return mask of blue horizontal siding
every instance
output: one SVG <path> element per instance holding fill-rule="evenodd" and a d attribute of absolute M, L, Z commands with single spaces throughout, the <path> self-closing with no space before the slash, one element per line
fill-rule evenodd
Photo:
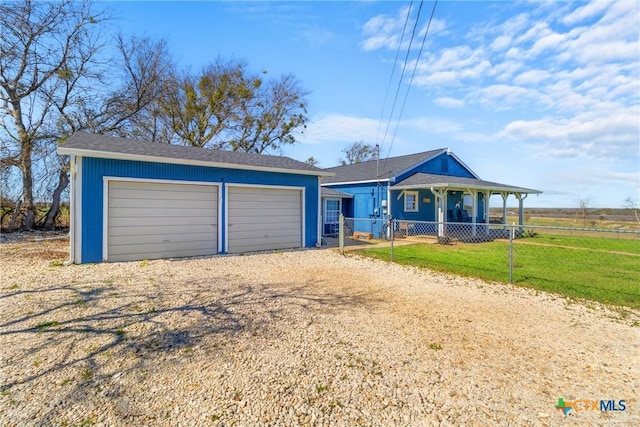
<path fill-rule="evenodd" d="M 399 182 L 417 173 L 426 173 L 451 176 L 473 178 L 472 173 L 453 157 L 444 153 L 413 169 L 401 175 L 397 176 L 396 182 Z"/>
<path fill-rule="evenodd" d="M 392 205 L 391 214 L 394 219 L 412 221 L 434 221 L 436 217 L 436 213 L 437 207 L 435 195 L 429 190 L 422 189 L 418 190 L 407 190 L 410 191 L 418 191 L 418 212 L 404 212 L 404 195 L 400 196 L 402 194 L 402 190 L 391 190 Z"/>
<path fill-rule="evenodd" d="M 304 241 L 308 247 L 314 246 L 317 240 L 318 208 L 318 177 L 307 175 L 220 168 L 135 161 L 91 158 L 84 157 L 82 161 L 82 199 L 82 262 L 102 262 L 103 229 L 103 180 L 104 176 L 113 177 L 226 183 L 305 187 L 305 232 Z M 224 233 L 224 222 L 221 228 Z M 225 195 L 223 190 L 223 201 Z"/>

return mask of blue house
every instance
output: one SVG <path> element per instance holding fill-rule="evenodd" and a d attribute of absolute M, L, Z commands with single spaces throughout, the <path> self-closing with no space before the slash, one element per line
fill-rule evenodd
<path fill-rule="evenodd" d="M 501 195 L 503 203 L 503 222 L 507 218 L 507 198 L 512 195 L 519 201 L 519 224 L 523 224 L 523 201 L 528 195 L 542 193 L 537 190 L 502 184 L 483 180 L 449 149 L 444 148 L 415 154 L 376 160 L 324 169 L 336 175 L 322 178 L 323 230 L 324 235 L 335 234 L 337 217 L 341 213 L 346 217 L 375 220 L 360 222 L 355 231 L 381 232 L 381 224 L 390 216 L 397 220 L 466 223 L 471 223 L 474 229 L 476 224 L 489 224 L 489 198 L 493 195 Z"/>
<path fill-rule="evenodd" d="M 179 146 L 82 133 L 75 133 L 57 148 L 60 155 L 70 155 L 71 177 L 70 202 L 70 261 L 76 263 L 137 260 L 157 258 L 180 257 L 316 246 L 321 241 L 320 208 L 320 177 L 330 178 L 332 173 L 289 158 Z"/>

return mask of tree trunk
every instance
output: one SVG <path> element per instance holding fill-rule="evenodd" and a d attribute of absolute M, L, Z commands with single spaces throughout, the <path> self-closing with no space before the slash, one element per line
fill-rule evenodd
<path fill-rule="evenodd" d="M 22 225 L 22 229 L 28 231 L 33 228 L 35 221 L 35 207 L 33 195 L 33 178 L 31 154 L 32 150 L 32 145 L 28 138 L 24 138 L 22 141 L 20 160 L 21 164 L 23 187 L 23 201 L 25 212 Z"/>
<path fill-rule="evenodd" d="M 14 208 L 8 228 L 8 232 L 13 232 L 15 229 L 15 225 L 21 208 L 22 200 L 20 200 L 15 204 Z"/>
<path fill-rule="evenodd" d="M 44 224 L 44 230 L 52 230 L 55 225 L 55 220 L 59 212 L 61 195 L 68 185 L 70 180 L 68 173 L 68 168 L 63 168 L 59 174 L 59 182 L 53 194 L 52 201 L 49 211 L 47 212 Z"/>

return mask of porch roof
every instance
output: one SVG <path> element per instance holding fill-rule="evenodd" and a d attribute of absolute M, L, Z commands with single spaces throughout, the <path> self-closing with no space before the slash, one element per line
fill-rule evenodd
<path fill-rule="evenodd" d="M 323 197 L 344 198 L 353 198 L 353 195 L 330 188 L 326 187 L 321 187 L 321 196 Z"/>
<path fill-rule="evenodd" d="M 489 191 L 493 193 L 501 193 L 538 194 L 543 193 L 538 190 L 508 185 L 472 178 L 422 173 L 417 173 L 395 184 L 390 188 L 395 189 L 408 189 L 431 188 L 461 190 L 471 189 Z"/>

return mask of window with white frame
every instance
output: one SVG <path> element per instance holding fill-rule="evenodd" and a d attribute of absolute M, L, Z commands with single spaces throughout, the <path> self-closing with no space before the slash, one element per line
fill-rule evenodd
<path fill-rule="evenodd" d="M 404 211 L 407 212 L 417 212 L 418 210 L 418 191 L 405 191 L 404 198 Z"/>

